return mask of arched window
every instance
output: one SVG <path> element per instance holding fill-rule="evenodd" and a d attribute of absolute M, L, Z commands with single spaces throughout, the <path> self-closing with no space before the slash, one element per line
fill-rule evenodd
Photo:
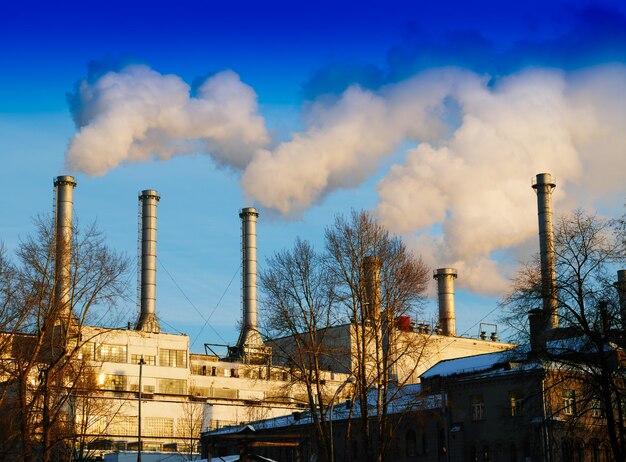
<path fill-rule="evenodd" d="M 490 456 L 489 449 L 488 445 L 484 445 L 482 451 L 482 461 L 485 462 L 489 462 L 491 461 Z"/>
<path fill-rule="evenodd" d="M 445 432 L 443 428 L 441 428 L 438 433 L 438 447 L 439 453 L 440 455 L 444 455 L 446 453 L 446 449 Z"/>
<path fill-rule="evenodd" d="M 600 450 L 599 443 L 597 440 L 593 440 L 590 445 L 591 457 L 591 461 L 594 462 L 600 462 Z"/>
<path fill-rule="evenodd" d="M 582 441 L 578 441 L 576 442 L 575 451 L 575 459 L 573 459 L 577 462 L 585 462 L 585 449 L 584 445 Z"/>
<path fill-rule="evenodd" d="M 405 444 L 406 456 L 417 456 L 417 445 L 416 434 L 413 429 L 409 429 L 405 434 Z"/>
<path fill-rule="evenodd" d="M 574 459 L 573 458 L 573 454 L 572 445 L 570 441 L 566 439 L 562 440 L 562 459 L 566 461 Z"/>

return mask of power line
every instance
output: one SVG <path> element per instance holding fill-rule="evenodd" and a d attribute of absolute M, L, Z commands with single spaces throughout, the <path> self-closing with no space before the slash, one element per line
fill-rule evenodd
<path fill-rule="evenodd" d="M 189 298 L 171 274 L 165 267 L 161 261 L 157 256 L 157 260 L 161 267 L 166 273 L 183 296 L 205 322 L 203 329 L 208 325 L 210 317 L 207 320 L 202 313 Z M 225 343 L 228 343 L 224 339 L 219 333 L 219 332 L 209 325 L 209 326 L 220 339 Z M 212 315 L 217 307 L 217 304 L 216 306 L 211 314 Z M 230 288 L 230 282 L 228 286 Z"/>
<path fill-rule="evenodd" d="M 193 346 L 204 329 L 207 325 L 210 319 L 216 310 L 219 306 L 222 300 L 229 289 L 232 283 L 239 272 L 239 265 L 237 268 L 231 279 L 214 308 L 205 321 L 205 323 L 201 329 L 192 342 L 191 346 Z M 225 344 L 227 342 L 220 336 L 220 337 Z M 213 329 L 216 333 L 215 329 Z"/>

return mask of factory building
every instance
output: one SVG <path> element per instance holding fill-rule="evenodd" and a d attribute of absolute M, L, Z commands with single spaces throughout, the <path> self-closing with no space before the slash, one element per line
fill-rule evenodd
<path fill-rule="evenodd" d="M 623 460 L 623 428 L 609 432 L 611 417 L 623 427 L 626 356 L 625 343 L 626 325 L 626 270 L 618 270 L 616 284 L 621 324 L 605 322 L 598 330 L 585 330 L 584 326 L 559 327 L 552 213 L 550 196 L 555 184 L 550 174 L 538 174 L 532 188 L 537 190 L 540 244 L 542 308 L 530 311 L 528 318 L 530 334 L 529 343 L 502 350 L 454 357 L 434 354 L 426 369 L 421 368 L 419 384 L 405 387 L 402 398 L 386 417 L 395 429 L 388 435 L 391 460 L 408 462 L 517 461 L 559 462 Z M 310 415 L 277 417 L 254 422 L 243 428 L 228 428 L 202 434 L 203 455 L 210 456 L 231 454 L 235 451 L 243 455 L 241 461 L 252 460 L 255 454 L 278 460 L 306 460 L 319 452 L 312 435 L 313 422 Z M 359 424 L 359 408 L 348 402 L 339 403 L 327 412 L 335 442 L 333 454 L 334 460 L 365 460 L 363 429 Z M 438 333 L 433 337 L 442 343 L 454 329 L 454 321 L 452 280 L 456 275 L 452 269 L 441 269 L 434 272 L 439 284 L 440 320 Z M 467 339 L 452 338 L 457 347 L 469 347 Z M 621 455 L 611 442 L 621 434 Z M 371 417 L 375 423 L 381 417 L 374 413 Z M 378 448 L 381 440 L 372 439 Z"/>
<path fill-rule="evenodd" d="M 190 353 L 189 336 L 162 332 L 156 307 L 157 207 L 161 196 L 154 190 L 143 190 L 139 196 L 141 215 L 139 298 L 140 308 L 136 323 L 121 329 L 82 325 L 74 317 L 71 307 L 71 260 L 73 194 L 76 183 L 72 176 L 60 176 L 55 181 L 56 247 L 55 270 L 58 281 L 55 288 L 56 305 L 64 308 L 57 325 L 63 332 L 62 338 L 73 338 L 79 345 L 78 359 L 88 362 L 96 386 L 91 392 L 74 395 L 69 412 L 81 433 L 90 454 L 132 450 L 196 453 L 201 433 L 231 425 L 286 415 L 307 407 L 307 396 L 302 386 L 292 381 L 289 365 L 282 361 L 279 352 L 290 339 L 273 339 L 266 344 L 258 332 L 256 231 L 257 209 L 244 208 L 239 215 L 242 222 L 243 319 L 238 342 L 224 355 Z M 417 383 L 422 372 L 440 360 L 506 350 L 513 345 L 499 342 L 494 331 L 477 338 L 457 337 L 455 328 L 454 289 L 455 269 L 443 268 L 433 272 L 439 288 L 440 321 L 434 324 L 416 323 L 404 316 L 395 320 L 398 339 L 428 339 L 427 353 L 417 358 L 407 357 L 396 372 L 403 383 Z M 350 377 L 355 345 L 353 326 L 345 325 L 332 327 L 329 337 L 343 352 L 343 360 L 324 365 L 320 378 L 324 388 L 324 395 L 330 397 Z M 11 340 L 18 342 L 29 336 L 16 336 Z"/>
<path fill-rule="evenodd" d="M 408 316 L 397 316 L 394 321 L 395 327 L 393 331 L 394 343 L 402 352 L 398 354 L 398 358 L 393 360 L 395 381 L 401 384 L 410 384 L 419 383 L 421 374 L 440 361 L 449 359 L 507 350 L 513 347 L 513 344 L 499 341 L 495 325 L 489 324 L 483 325 L 491 327 L 491 332 L 481 331 L 476 338 L 457 336 L 454 292 L 454 281 L 457 277 L 457 271 L 452 268 L 439 268 L 433 272 L 433 279 L 437 280 L 439 309 L 438 321 L 430 323 L 413 320 Z M 323 357 L 323 368 L 338 374 L 350 374 L 357 369 L 357 358 L 359 330 L 363 328 L 353 323 L 326 328 L 323 335 L 324 341 L 335 354 Z M 267 342 L 273 348 L 273 364 L 288 366 L 294 350 L 293 337 L 276 338 Z M 368 275 L 368 271 L 376 271 L 376 266 L 368 265 L 366 260 L 366 279 L 378 281 L 377 287 L 370 292 L 379 291 L 380 281 L 376 274 Z M 370 341 L 370 348 L 374 351 L 375 345 Z M 365 336 L 373 337 L 372 333 L 365 332 Z M 376 352 L 372 351 L 370 355 L 373 359 Z"/>
<path fill-rule="evenodd" d="M 156 309 L 156 293 L 157 207 L 160 197 L 157 191 L 144 189 L 139 196 L 141 215 L 139 295 L 140 310 L 136 324 L 123 329 L 84 325 L 74 316 L 71 307 L 71 261 L 73 196 L 76 183 L 71 176 L 57 177 L 54 183 L 56 193 L 55 212 L 56 225 L 55 270 L 54 306 L 62 307 L 55 328 L 63 331 L 59 338 L 66 338 L 78 352 L 74 361 L 84 362 L 84 375 L 92 375 L 96 386 L 86 394 L 83 390 L 72 397 L 68 409 L 87 446 L 85 453 L 93 455 L 112 451 L 137 450 L 140 437 L 143 451 L 167 451 L 197 454 L 200 432 L 262 418 L 287 414 L 303 407 L 303 392 L 292 386 L 285 368 L 271 365 L 271 348 L 264 345 L 257 328 L 256 245 L 256 210 L 252 208 L 242 209 L 242 265 L 244 292 L 244 320 L 238 342 L 223 359 L 214 354 L 191 353 L 189 336 L 162 332 Z M 5 358 L 9 360 L 33 340 L 27 335 L 14 335 L 7 341 L 13 345 L 6 349 Z M 325 380 L 330 391 L 342 383 L 348 376 L 329 372 Z"/>

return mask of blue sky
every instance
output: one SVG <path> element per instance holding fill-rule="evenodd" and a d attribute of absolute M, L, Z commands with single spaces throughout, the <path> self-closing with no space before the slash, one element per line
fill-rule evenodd
<path fill-rule="evenodd" d="M 529 180 L 542 169 L 557 175 L 556 205 L 561 212 L 582 205 L 610 216 L 624 213 L 624 110 L 626 50 L 626 6 L 616 1 L 494 2 L 319 2 L 297 5 L 292 2 L 131 2 L 112 1 L 105 4 L 29 2 L 3 4 L 0 12 L 0 153 L 3 159 L 0 237 L 11 250 L 31 229 L 31 217 L 51 210 L 53 176 L 68 173 L 77 175 L 76 212 L 82 223 L 96 221 L 114 247 L 135 256 L 137 231 L 137 191 L 152 188 L 160 191 L 157 310 L 167 330 L 189 333 L 198 351 L 203 342 L 235 342 L 239 305 L 239 275 L 226 290 L 239 265 L 239 208 L 254 205 L 260 208 L 259 245 L 261 259 L 291 244 L 298 235 L 320 245 L 325 224 L 353 207 L 370 209 L 433 266 L 459 266 L 458 330 L 476 336 L 479 321 L 494 322 L 496 302 L 517 262 L 536 250 L 534 199 Z M 170 160 L 153 160 L 149 142 L 142 144 L 136 128 L 128 152 L 103 171 L 89 170 L 95 159 L 105 159 L 122 136 L 113 130 L 119 120 L 149 125 L 148 135 L 180 149 Z M 113 92 L 102 78 L 108 74 L 126 92 L 153 82 L 145 98 L 129 109 L 107 104 Z M 230 119 L 229 136 L 218 135 L 194 119 L 198 103 L 217 120 Z M 146 112 L 147 102 L 190 118 L 185 127 Z M 232 90 L 239 105 L 213 104 Z M 74 165 L 66 165 L 66 150 L 74 142 Z M 240 147 L 237 137 L 250 134 L 250 142 Z M 127 317 L 134 320 L 136 307 L 129 302 Z M 433 305 L 423 317 L 433 318 Z M 204 100 L 203 88 L 213 89 Z M 128 163 L 133 154 L 142 161 Z"/>

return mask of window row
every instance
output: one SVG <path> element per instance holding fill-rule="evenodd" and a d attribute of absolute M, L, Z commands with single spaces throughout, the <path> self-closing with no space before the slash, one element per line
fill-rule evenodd
<path fill-rule="evenodd" d="M 521 417 L 524 413 L 524 395 L 520 392 L 513 392 L 509 394 L 509 400 L 508 404 L 509 408 L 508 414 L 512 417 Z M 485 419 L 485 404 L 483 395 L 475 395 L 470 397 L 470 413 L 472 421 L 480 421 Z"/>
<path fill-rule="evenodd" d="M 130 391 L 137 392 L 138 388 L 137 384 L 128 384 L 128 377 L 124 375 L 112 374 L 100 374 L 98 382 L 99 386 L 104 390 L 125 391 Z M 187 381 L 183 379 L 157 378 L 156 392 L 164 394 L 168 394 L 187 395 Z M 154 385 L 144 384 L 142 392 L 147 393 L 154 393 L 155 389 Z"/>
<path fill-rule="evenodd" d="M 81 348 L 78 358 L 94 358 L 98 361 L 107 362 L 124 363 L 128 362 L 127 345 L 105 344 L 101 344 L 97 345 L 92 342 L 86 342 Z M 165 349 L 159 349 L 159 358 L 158 365 L 156 356 L 152 355 L 131 354 L 130 359 L 130 364 L 139 364 L 142 357 L 145 365 L 168 367 L 187 368 L 187 350 Z"/>
<path fill-rule="evenodd" d="M 160 417 L 144 417 L 142 420 L 142 436 L 151 437 L 184 437 L 189 438 L 194 437 L 200 433 L 202 421 L 201 417 L 187 418 L 180 418 L 176 419 L 176 428 L 174 418 Z M 111 418 L 103 417 L 87 419 L 89 432 L 96 434 L 101 434 L 106 432 L 112 435 L 121 436 L 136 436 L 138 432 L 138 416 L 126 416 L 116 415 Z"/>
<path fill-rule="evenodd" d="M 583 398 L 581 402 L 576 394 L 576 390 L 570 389 L 563 389 L 558 392 L 556 401 L 557 407 L 553 410 L 567 416 L 572 416 L 580 413 L 588 414 L 595 418 L 600 418 L 604 416 L 604 409 L 601 400 L 594 398 Z M 474 395 L 470 397 L 470 413 L 472 421 L 480 421 L 486 418 L 484 395 Z M 518 417 L 524 415 L 524 406 L 525 402 L 524 395 L 520 392 L 514 392 L 509 394 L 509 415 L 512 417 Z"/>

